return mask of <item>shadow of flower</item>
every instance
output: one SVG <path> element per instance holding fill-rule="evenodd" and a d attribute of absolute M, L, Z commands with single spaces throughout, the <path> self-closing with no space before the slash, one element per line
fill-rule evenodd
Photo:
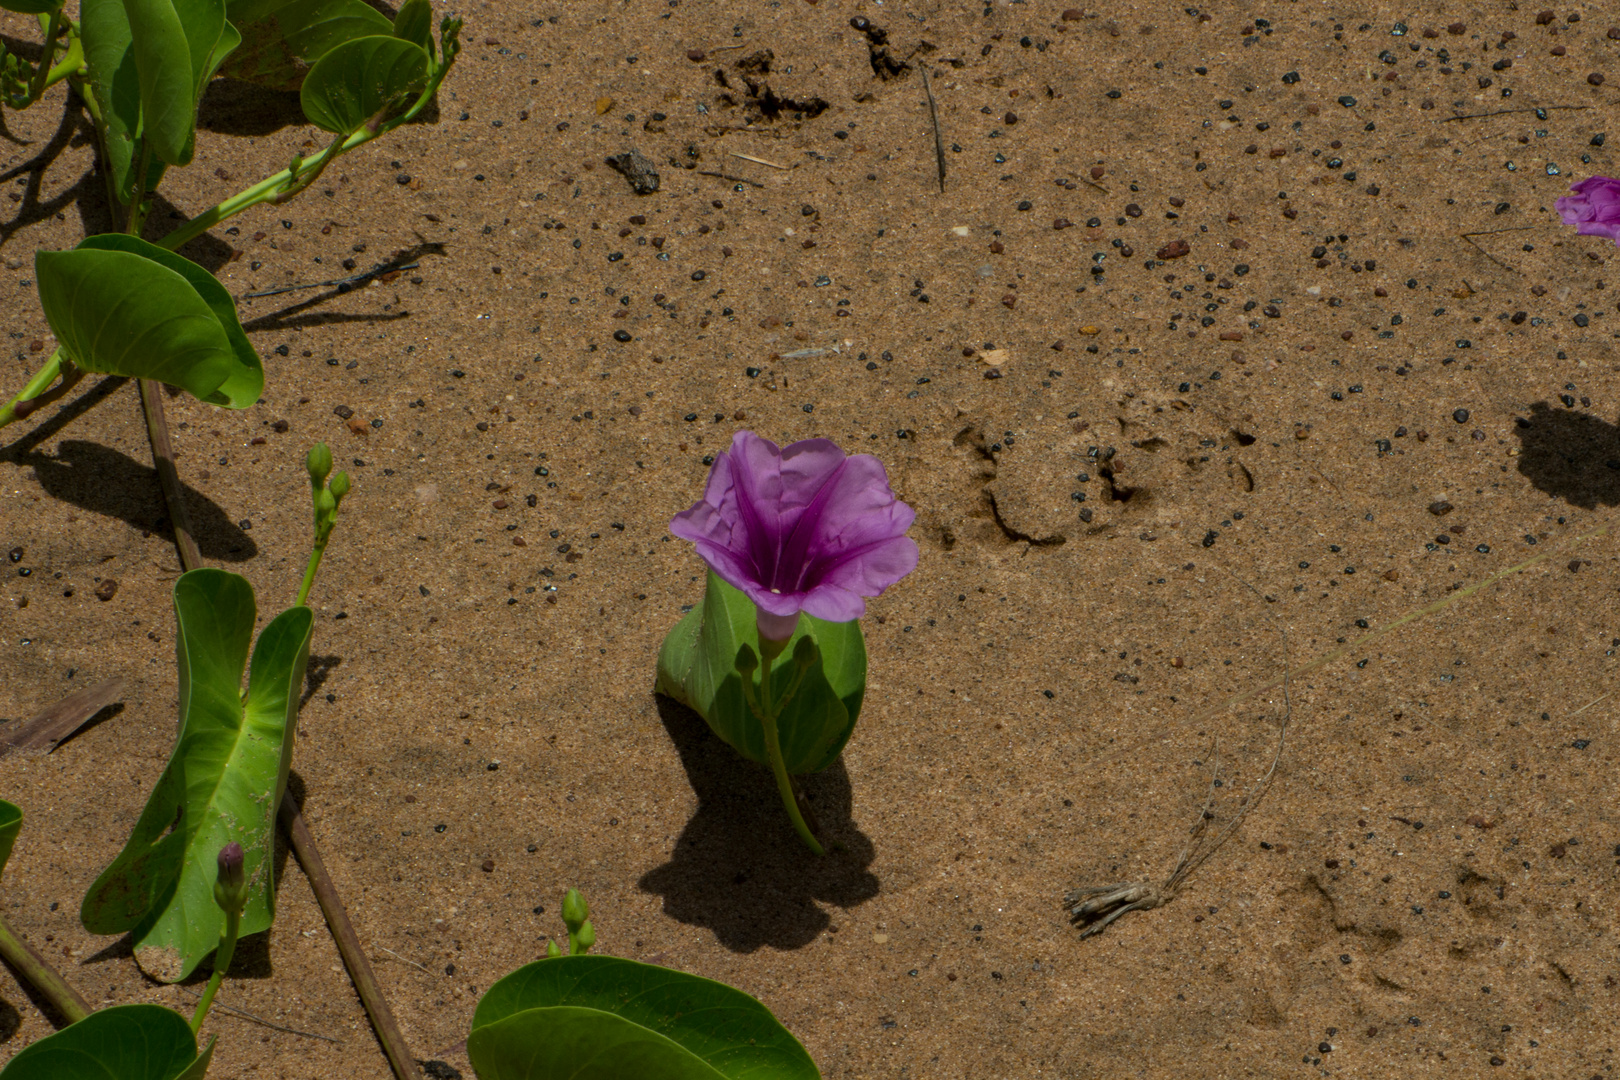
<path fill-rule="evenodd" d="M 1568 408 L 1558 409 L 1544 401 L 1532 404 L 1529 417 L 1517 419 L 1515 433 L 1521 442 L 1517 468 L 1537 489 L 1583 509 L 1620 505 L 1620 427 L 1594 416 Z"/>
<path fill-rule="evenodd" d="M 849 778 L 841 759 L 822 772 L 797 778 L 821 825 L 821 837 L 838 846 L 819 858 L 803 847 L 784 813 L 769 769 L 743 758 L 711 732 L 698 714 L 660 695 L 657 706 L 698 799 L 698 808 L 678 839 L 670 861 L 645 875 L 638 884 L 643 891 L 664 897 L 664 913 L 685 924 L 711 928 L 722 945 L 735 952 L 751 952 L 763 946 L 791 950 L 811 943 L 832 921 L 817 901 L 846 909 L 877 896 L 881 883 L 868 869 L 875 856 L 871 841 L 851 820 L 852 797 Z"/>

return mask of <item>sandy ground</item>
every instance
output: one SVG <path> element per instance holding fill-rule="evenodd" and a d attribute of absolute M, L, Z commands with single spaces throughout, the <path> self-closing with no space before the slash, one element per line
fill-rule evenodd
<path fill-rule="evenodd" d="M 586 890 L 602 950 L 723 979 L 763 999 L 832 1077 L 1389 1076 L 1506 1071 L 1583 1078 L 1612 1074 L 1616 983 L 1615 538 L 1605 531 L 1620 490 L 1615 246 L 1571 233 L 1550 209 L 1572 179 L 1615 170 L 1620 19 L 1601 5 L 1383 8 L 1302 2 L 1202 14 L 1183 5 L 736 3 L 475 4 L 437 116 L 346 157 L 303 199 L 246 214 L 187 249 L 238 294 L 334 278 L 412 249 L 420 266 L 387 283 L 241 300 L 242 317 L 268 368 L 264 400 L 238 413 L 175 397 L 167 406 L 205 558 L 249 577 L 266 618 L 292 601 L 308 547 L 305 449 L 324 438 L 356 479 L 312 599 L 319 616 L 293 782 L 415 1053 L 472 1074 L 460 1044 L 480 991 L 543 951 L 566 886 Z M 123 706 L 49 757 L 5 759 L 0 790 L 29 814 L 4 882 L 5 913 L 95 1001 L 188 1005 L 196 989 L 146 981 L 122 942 L 82 931 L 78 899 L 124 842 L 169 752 L 177 706 L 169 593 L 178 568 L 132 387 L 12 427 L 0 462 L 0 715 L 17 719 L 94 680 L 127 678 Z M 783 443 L 816 435 L 879 457 L 917 516 L 920 568 L 870 607 L 868 704 L 842 761 L 807 783 L 839 854 L 808 857 L 784 821 L 768 778 L 651 690 L 658 642 L 701 591 L 701 564 L 666 522 L 700 495 L 708 458 L 744 426 Z M 285 861 L 275 929 L 247 944 L 220 1000 L 303 1035 L 215 1011 L 216 1077 L 385 1077 L 387 1070 L 296 861 Z M 13 393 L 52 347 L 32 286 L 31 254 L 108 228 L 85 117 L 61 89 L 8 125 L 0 150 L 1 372 Z M 216 83 L 193 167 L 171 172 L 150 232 L 203 210 L 320 141 L 290 97 Z M 1288 741 L 1265 797 L 1171 903 L 1081 942 L 1060 903 L 1076 884 L 1163 878 L 1179 858 L 1220 759 L 1213 827 L 1224 827 L 1271 759 L 1285 714 L 1281 673 L 1326 656 L 1290 682 Z M 35 999 L 0 974 L 2 1054 L 51 1030 Z M 640 196 L 604 159 L 636 148 L 658 167 L 658 191 Z M 930 70 L 947 172 L 941 193 L 922 65 Z M 1453 603 L 1369 641 L 1362 635 L 1448 596 Z"/>

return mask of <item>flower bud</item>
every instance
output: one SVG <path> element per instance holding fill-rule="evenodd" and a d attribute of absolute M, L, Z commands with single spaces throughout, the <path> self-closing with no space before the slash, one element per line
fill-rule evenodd
<path fill-rule="evenodd" d="M 234 841 L 222 846 L 217 858 L 217 877 L 214 889 L 214 898 L 219 907 L 227 912 L 240 913 L 246 899 L 246 887 L 244 863 L 246 854 L 240 844 Z"/>
<path fill-rule="evenodd" d="M 565 895 L 562 907 L 562 917 L 571 934 L 577 932 L 580 926 L 585 923 L 589 916 L 588 906 L 582 894 L 576 889 L 570 888 Z"/>
<path fill-rule="evenodd" d="M 327 477 L 331 472 L 333 467 L 333 457 L 329 446 L 323 442 L 319 442 L 307 453 L 306 466 L 313 485 L 318 489 L 323 486 Z"/>
<path fill-rule="evenodd" d="M 330 489 L 335 500 L 340 503 L 349 491 L 351 486 L 349 475 L 346 471 L 340 471 L 332 478 Z"/>
<path fill-rule="evenodd" d="M 555 940 L 547 940 L 547 954 L 548 958 L 557 958 L 564 955 Z"/>
<path fill-rule="evenodd" d="M 819 651 L 811 636 L 807 635 L 800 638 L 796 644 L 793 653 L 793 660 L 801 673 L 808 672 L 809 668 L 817 661 Z"/>
<path fill-rule="evenodd" d="M 738 672 L 751 679 L 754 671 L 758 668 L 759 664 L 757 655 L 749 644 L 744 643 L 739 647 L 734 666 Z"/>
<path fill-rule="evenodd" d="M 575 955 L 584 955 L 595 943 L 595 934 L 593 924 L 587 919 L 572 936 L 572 943 Z"/>

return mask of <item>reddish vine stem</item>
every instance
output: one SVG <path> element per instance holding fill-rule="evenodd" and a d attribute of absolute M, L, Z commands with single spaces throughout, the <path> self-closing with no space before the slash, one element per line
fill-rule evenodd
<path fill-rule="evenodd" d="M 375 1032 L 398 1080 L 420 1080 L 418 1069 L 344 908 L 293 797 L 289 794 L 282 799 L 280 816 L 294 851 L 316 896 L 346 967 L 372 1023 Z"/>
<path fill-rule="evenodd" d="M 168 510 L 183 571 L 190 571 L 202 565 L 201 556 L 193 537 L 191 520 L 173 457 L 173 452 L 163 406 L 161 384 L 143 378 L 139 383 L 141 398 L 156 471 Z"/>

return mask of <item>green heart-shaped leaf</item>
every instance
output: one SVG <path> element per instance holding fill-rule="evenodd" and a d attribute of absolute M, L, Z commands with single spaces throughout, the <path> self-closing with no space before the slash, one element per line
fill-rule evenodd
<path fill-rule="evenodd" d="M 348 135 L 425 83 L 428 67 L 428 55 L 418 44 L 395 37 L 374 36 L 351 40 L 332 49 L 318 60 L 305 79 L 299 96 L 306 117 L 323 130 Z"/>
<path fill-rule="evenodd" d="M 418 44 L 431 59 L 436 54 L 432 34 L 433 16 L 431 0 L 406 0 L 395 16 L 392 36 Z"/>
<path fill-rule="evenodd" d="M 231 0 L 228 6 L 229 19 L 242 31 L 247 46 L 233 54 L 221 71 L 223 75 L 287 91 L 298 90 L 311 66 L 335 46 L 354 38 L 391 33 L 390 20 L 362 0 Z"/>
<path fill-rule="evenodd" d="M 298 700 L 312 632 L 312 615 L 306 606 L 286 610 L 264 628 L 254 649 L 246 698 L 239 691 L 256 614 L 252 589 L 242 577 L 207 567 L 184 574 L 174 588 L 181 720 L 174 751 L 123 851 L 95 882 L 81 905 L 81 921 L 92 933 L 134 932 L 136 960 L 149 975 L 170 982 L 186 977 L 218 944 L 224 917 L 212 896 L 218 850 L 232 840 L 244 847 L 248 895 L 240 927 L 244 936 L 270 928 L 274 912 L 272 859 L 275 819 L 290 764 Z"/>
<path fill-rule="evenodd" d="M 0 800 L 0 873 L 8 861 L 23 820 L 23 813 L 19 807 L 8 801 Z"/>
<path fill-rule="evenodd" d="M 63 0 L 0 0 L 0 9 L 6 10 L 21 14 L 47 14 L 61 7 Z"/>
<path fill-rule="evenodd" d="M 213 1040 L 200 1056 L 197 1051 L 195 1038 L 186 1020 L 171 1010 L 152 1004 L 129 1004 L 105 1008 L 20 1050 L 0 1073 L 0 1080 L 192 1080 L 203 1076 L 213 1052 Z"/>
<path fill-rule="evenodd" d="M 216 63 L 215 54 L 226 26 L 224 0 L 123 0 L 131 33 L 141 101 L 141 135 L 155 156 L 171 165 L 187 165 L 192 157 L 197 103 L 203 86 Z"/>
<path fill-rule="evenodd" d="M 565 956 L 531 963 L 497 982 L 477 1005 L 466 1047 L 480 1080 L 614 1080 L 633 1076 L 640 1080 L 819 1080 L 819 1073 L 805 1049 L 758 1000 L 730 986 L 681 972 L 611 956 Z"/>
<path fill-rule="evenodd" d="M 670 631 L 660 649 L 656 690 L 698 711 L 717 735 L 749 759 L 769 765 L 762 727 L 743 698 L 741 678 L 735 667 L 738 648 L 745 643 L 760 654 L 755 607 L 745 595 L 709 571 L 704 601 Z M 791 775 L 818 771 L 834 763 L 852 733 L 863 700 L 867 665 L 864 644 L 858 622 L 831 623 L 802 614 L 796 632 L 772 668 L 772 696 L 778 700 L 792 682 L 794 646 L 801 637 L 812 637 L 821 655 L 779 717 L 778 725 L 785 767 Z"/>
<path fill-rule="evenodd" d="M 178 255 L 124 233 L 91 236 L 70 252 L 37 252 L 35 260 L 41 306 L 56 337 L 68 356 L 86 371 L 152 379 L 180 386 L 201 400 L 242 409 L 256 402 L 264 387 L 261 363 L 237 320 L 234 303 L 221 284 L 203 268 Z"/>
<path fill-rule="evenodd" d="M 122 0 L 81 0 L 81 34 L 87 69 L 87 80 L 101 115 L 102 140 L 106 161 L 120 202 L 126 204 L 132 199 L 135 162 L 138 156 L 141 121 L 141 95 L 130 27 Z M 160 182 L 167 163 L 153 158 L 149 166 L 146 188 L 151 191 Z"/>

